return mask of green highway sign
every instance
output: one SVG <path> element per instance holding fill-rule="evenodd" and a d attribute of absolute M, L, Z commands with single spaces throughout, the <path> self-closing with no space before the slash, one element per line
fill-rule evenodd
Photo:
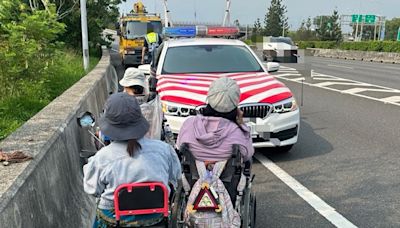
<path fill-rule="evenodd" d="M 400 28 L 399 26 L 397 37 L 397 41 L 400 41 Z"/>
<path fill-rule="evenodd" d="M 360 23 L 365 22 L 367 24 L 374 24 L 376 21 L 376 15 L 365 15 L 355 14 L 353 15 L 352 16 L 352 22 L 355 23 Z"/>
<path fill-rule="evenodd" d="M 360 24 L 363 20 L 363 15 L 355 14 L 353 15 L 352 16 L 352 22 L 355 23 L 359 22 Z"/>
<path fill-rule="evenodd" d="M 374 24 L 376 19 L 376 16 L 374 15 L 365 15 L 365 23 L 372 24 Z"/>

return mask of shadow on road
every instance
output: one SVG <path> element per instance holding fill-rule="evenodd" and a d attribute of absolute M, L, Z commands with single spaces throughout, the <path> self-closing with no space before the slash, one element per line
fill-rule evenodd
<path fill-rule="evenodd" d="M 326 140 L 315 132 L 322 129 L 313 129 L 308 123 L 301 119 L 300 132 L 298 141 L 289 152 L 282 152 L 274 148 L 267 148 L 257 149 L 257 151 L 262 153 L 274 162 L 279 161 L 286 161 L 297 160 L 306 158 L 310 157 L 319 156 L 330 152 L 333 150 L 333 146 Z"/>

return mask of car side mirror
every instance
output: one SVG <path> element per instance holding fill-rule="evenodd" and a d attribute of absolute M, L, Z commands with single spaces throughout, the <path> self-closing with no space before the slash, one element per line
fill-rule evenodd
<path fill-rule="evenodd" d="M 270 73 L 279 71 L 280 67 L 280 64 L 275 62 L 267 62 L 267 71 Z"/>

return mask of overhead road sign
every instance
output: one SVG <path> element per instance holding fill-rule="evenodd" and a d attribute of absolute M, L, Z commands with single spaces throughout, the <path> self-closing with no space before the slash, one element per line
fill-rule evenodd
<path fill-rule="evenodd" d="M 365 23 L 370 24 L 374 24 L 376 20 L 376 16 L 374 15 L 365 15 Z"/>
<path fill-rule="evenodd" d="M 367 24 L 374 24 L 376 21 L 376 15 L 367 15 L 355 14 L 353 15 L 352 16 L 352 22 L 355 23 L 361 23 L 363 22 Z"/>
<path fill-rule="evenodd" d="M 354 14 L 353 16 L 352 14 L 352 22 L 357 23 L 357 22 L 361 23 L 363 20 L 363 15 L 358 14 Z"/>

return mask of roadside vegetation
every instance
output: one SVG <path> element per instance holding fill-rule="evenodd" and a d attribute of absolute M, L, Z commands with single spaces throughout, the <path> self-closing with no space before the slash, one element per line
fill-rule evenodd
<path fill-rule="evenodd" d="M 83 71 L 81 44 L 79 0 L 62 1 L 58 0 L 0 0 L 0 137 L 0 141 L 6 137 L 81 78 L 88 73 Z M 88 18 L 90 58 L 90 70 L 94 67 L 101 56 L 100 45 L 107 44 L 102 38 L 101 33 L 106 26 L 117 19 L 118 15 L 117 5 L 122 1 L 110 0 L 100 0 L 98 1 L 88 1 Z"/>
<path fill-rule="evenodd" d="M 272 0 L 270 6 L 266 9 L 266 13 L 263 22 L 259 17 L 255 21 L 252 30 L 252 35 L 249 39 L 244 41 L 248 44 L 260 43 L 263 42 L 263 36 L 289 36 L 301 49 L 310 48 L 335 49 L 367 51 L 388 52 L 400 52 L 400 42 L 396 41 L 398 29 L 400 26 L 400 18 L 394 18 L 386 21 L 385 36 L 385 41 L 373 41 L 375 32 L 373 26 L 365 27 L 361 38 L 362 42 L 347 41 L 342 37 L 350 36 L 346 34 L 343 35 L 340 23 L 340 16 L 338 11 L 334 10 L 332 15 L 324 15 L 313 18 L 309 17 L 303 21 L 298 29 L 294 31 L 289 29 L 288 22 L 288 18 L 286 17 L 287 9 L 282 0 Z M 353 33 L 355 33 L 356 28 L 353 24 Z"/>
<path fill-rule="evenodd" d="M 396 41 L 372 41 L 350 42 L 342 42 L 340 43 L 328 41 L 299 41 L 295 43 L 297 43 L 300 49 L 312 48 L 331 49 L 352 50 L 361 51 L 365 51 L 388 52 L 395 52 L 400 53 L 400 42 Z"/>

